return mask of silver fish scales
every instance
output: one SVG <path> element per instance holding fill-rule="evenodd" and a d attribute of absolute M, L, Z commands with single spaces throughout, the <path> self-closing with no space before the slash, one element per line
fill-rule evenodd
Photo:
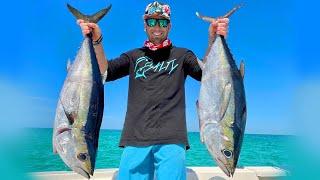
<path fill-rule="evenodd" d="M 246 114 L 247 112 L 244 86 L 243 82 L 244 70 L 244 65 L 241 61 L 240 70 L 238 69 L 226 42 L 224 37 L 220 35 L 217 35 L 210 47 L 202 63 L 200 60 L 199 63 L 202 69 L 202 75 L 199 99 L 197 103 L 197 108 L 199 120 L 201 141 L 205 144 L 208 151 L 219 166 L 228 177 L 233 176 L 236 168 L 242 144 L 246 122 Z M 213 18 L 202 16 L 197 13 L 197 16 L 206 21 L 212 22 Z M 228 17 L 240 7 L 238 6 L 230 11 L 225 17 Z"/>
<path fill-rule="evenodd" d="M 74 63 L 72 65 L 68 64 L 68 73 L 61 90 L 57 106 L 53 134 L 53 146 L 54 152 L 58 153 L 66 165 L 76 172 L 87 178 L 93 175 L 94 171 L 98 145 L 99 133 L 103 115 L 104 103 L 104 93 L 103 82 L 93 46 L 91 35 L 85 37 L 75 59 Z M 77 19 L 81 18 L 86 21 L 96 23 L 110 10 L 111 6 L 108 7 L 91 16 L 84 15 L 68 4 L 68 8 Z"/>

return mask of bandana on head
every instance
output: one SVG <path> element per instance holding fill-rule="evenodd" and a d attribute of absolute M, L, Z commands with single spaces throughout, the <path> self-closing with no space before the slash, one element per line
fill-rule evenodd
<path fill-rule="evenodd" d="M 168 39 L 166 39 L 166 40 L 161 43 L 162 44 L 156 45 L 148 40 L 146 42 L 145 40 L 144 46 L 148 48 L 153 51 L 155 51 L 159 49 L 167 47 L 171 45 L 171 41 Z"/>
<path fill-rule="evenodd" d="M 144 19 L 146 19 L 146 18 L 154 15 L 158 15 L 163 17 L 169 20 L 170 20 L 170 18 L 171 12 L 170 7 L 169 5 L 160 3 L 156 1 L 153 2 L 147 5 L 145 12 Z"/>

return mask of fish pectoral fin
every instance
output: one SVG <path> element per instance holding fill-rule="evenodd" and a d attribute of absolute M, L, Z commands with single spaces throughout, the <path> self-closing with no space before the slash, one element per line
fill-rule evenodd
<path fill-rule="evenodd" d="M 53 142 L 53 153 L 55 154 L 59 153 L 58 152 L 56 147 Z"/>
<path fill-rule="evenodd" d="M 205 65 L 203 61 L 198 58 L 197 57 L 197 61 L 202 71 L 204 69 L 204 65 Z"/>
<path fill-rule="evenodd" d="M 68 73 L 72 65 L 70 59 L 68 59 L 67 62 L 67 67 L 66 65 L 67 71 Z"/>
<path fill-rule="evenodd" d="M 77 113 L 75 112 L 71 112 L 69 113 L 65 111 L 65 114 L 71 126 L 73 124 L 77 116 Z"/>
<path fill-rule="evenodd" d="M 245 66 L 243 61 L 241 61 L 239 69 L 242 79 L 244 79 L 245 71 Z"/>
<path fill-rule="evenodd" d="M 204 143 L 204 139 L 202 131 L 202 126 L 200 116 L 199 102 L 197 99 L 196 104 L 197 113 L 198 115 L 199 125 L 200 139 L 201 143 Z"/>
<path fill-rule="evenodd" d="M 59 99 L 59 100 L 62 106 L 64 112 L 68 120 L 70 125 L 71 125 L 73 124 L 75 120 L 78 115 L 77 112 L 74 111 L 72 112 L 67 111 L 65 107 L 60 98 Z"/>
<path fill-rule="evenodd" d="M 222 120 L 227 110 L 230 100 L 231 94 L 231 90 L 232 86 L 231 83 L 228 82 L 225 86 L 223 92 L 221 99 L 221 104 L 219 113 L 220 117 L 220 121 Z"/>

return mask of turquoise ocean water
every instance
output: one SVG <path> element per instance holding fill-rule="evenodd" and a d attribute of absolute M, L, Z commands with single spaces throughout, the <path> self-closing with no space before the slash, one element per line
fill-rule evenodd
<path fill-rule="evenodd" d="M 292 136 L 278 135 L 266 135 L 246 134 L 244 140 L 238 165 L 241 166 L 275 166 L 286 169 L 288 166 L 289 155 L 288 154 L 288 145 L 293 138 Z M 70 170 L 62 161 L 58 155 L 53 154 L 52 149 L 52 129 L 46 129 L 38 128 L 36 129 L 27 129 L 26 138 L 26 144 L 23 149 L 25 162 L 24 165 L 28 172 L 51 171 L 55 171 Z M 118 147 L 121 131 L 117 130 L 101 130 L 99 142 L 99 149 L 96 164 L 96 168 L 117 168 L 121 157 L 122 149 Z M 187 166 L 216 166 L 216 163 L 212 159 L 205 147 L 200 141 L 199 134 L 198 132 L 189 132 L 188 135 L 189 141 L 191 148 L 187 152 Z"/>

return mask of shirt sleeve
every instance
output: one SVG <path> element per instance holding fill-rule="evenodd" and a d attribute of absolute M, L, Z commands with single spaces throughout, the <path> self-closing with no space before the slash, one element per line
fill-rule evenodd
<path fill-rule="evenodd" d="M 106 82 L 111 81 L 113 81 L 121 78 L 129 74 L 130 60 L 130 58 L 128 54 L 126 53 L 124 53 L 119 56 L 119 57 L 112 60 L 108 61 L 108 67 L 106 75 Z"/>
<path fill-rule="evenodd" d="M 184 62 L 184 68 L 186 75 L 190 75 L 193 78 L 198 81 L 201 81 L 202 73 L 202 71 L 197 61 L 197 57 L 196 56 L 192 51 L 188 50 L 186 53 L 186 54 Z"/>

